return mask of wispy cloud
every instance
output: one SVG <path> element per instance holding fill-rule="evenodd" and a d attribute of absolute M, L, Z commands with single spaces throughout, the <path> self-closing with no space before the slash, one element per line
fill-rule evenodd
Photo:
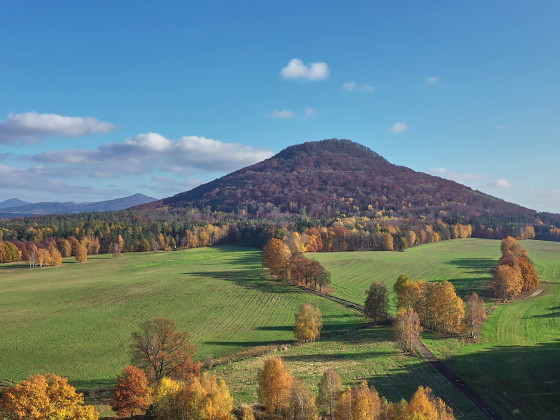
<path fill-rule="evenodd" d="M 375 87 L 368 84 L 364 84 L 360 85 L 357 84 L 353 81 L 349 81 L 351 82 L 346 82 L 342 84 L 342 88 L 347 91 L 359 91 L 367 93 L 372 93 L 375 91 Z"/>
<path fill-rule="evenodd" d="M 55 114 L 40 114 L 36 112 L 29 112 L 21 114 L 9 114 L 7 119 L 0 123 L 0 143 L 5 144 L 13 144 L 17 143 L 26 144 L 37 143 L 48 137 L 54 136 L 69 137 L 76 137 L 90 134 L 101 133 L 105 133 L 118 129 L 114 124 L 91 117 L 72 117 Z"/>
<path fill-rule="evenodd" d="M 39 201 L 43 199 L 47 196 L 67 196 L 80 197 L 84 199 L 108 199 L 108 195 L 113 198 L 130 194 L 127 190 L 115 190 L 109 191 L 96 189 L 86 186 L 72 185 L 65 182 L 61 182 L 54 180 L 49 177 L 49 170 L 42 166 L 37 166 L 30 168 L 17 168 L 6 165 L 0 164 L 0 178 L 2 181 L 0 184 L 0 195 L 7 197 L 15 193 L 20 197 L 27 197 L 32 201 Z"/>
<path fill-rule="evenodd" d="M 284 110 L 277 110 L 273 112 L 270 116 L 273 118 L 279 118 L 288 119 L 293 118 L 297 115 L 291 110 L 288 109 Z"/>
<path fill-rule="evenodd" d="M 313 108 L 309 107 L 307 109 L 306 107 L 304 114 L 305 118 L 311 118 L 317 115 L 317 110 Z"/>
<path fill-rule="evenodd" d="M 151 185 L 142 185 L 139 187 L 148 189 L 159 192 L 163 192 L 167 194 L 173 194 L 181 192 L 188 191 L 204 183 L 203 181 L 197 178 L 190 178 L 186 180 L 178 180 L 174 178 L 170 177 L 162 176 L 154 176 L 151 180 L 155 183 Z"/>
<path fill-rule="evenodd" d="M 438 83 L 440 79 L 439 77 L 426 77 L 425 79 L 425 83 L 430 86 L 432 86 Z"/>
<path fill-rule="evenodd" d="M 511 187 L 510 182 L 504 178 L 495 178 L 485 175 L 467 173 L 463 173 L 445 168 L 431 168 L 429 173 L 467 185 L 474 188 L 491 189 L 506 189 Z"/>
<path fill-rule="evenodd" d="M 171 172 L 192 173 L 196 171 L 226 171 L 235 170 L 270 157 L 273 153 L 269 149 L 258 148 L 236 143 L 225 143 L 220 141 L 198 136 L 185 136 L 175 140 L 170 140 L 157 133 L 148 133 L 135 136 L 119 143 L 107 143 L 93 150 L 75 149 L 60 151 L 45 152 L 28 158 L 39 163 L 77 168 L 84 174 L 94 177 L 103 178 L 113 178 L 123 175 L 146 174 L 156 170 Z"/>
<path fill-rule="evenodd" d="M 407 124 L 401 122 L 397 122 L 391 127 L 390 131 L 396 133 L 401 133 L 407 130 L 408 128 Z"/>
<path fill-rule="evenodd" d="M 309 65 L 305 65 L 302 60 L 295 58 L 290 61 L 288 65 L 283 68 L 280 73 L 284 79 L 288 79 L 301 80 L 299 79 L 314 81 L 323 80 L 328 78 L 330 73 L 327 63 L 323 62 L 310 63 Z"/>

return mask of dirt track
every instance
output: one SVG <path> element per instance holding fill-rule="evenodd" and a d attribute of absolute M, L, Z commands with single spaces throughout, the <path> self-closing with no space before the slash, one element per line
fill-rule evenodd
<path fill-rule="evenodd" d="M 488 403 L 463 381 L 441 361 L 421 342 L 419 342 L 418 347 L 422 354 L 454 387 L 465 395 L 485 414 L 488 419 L 495 420 L 500 420 L 501 416 L 492 409 Z M 364 311 L 364 306 L 336 297 L 301 287 L 310 292 L 334 301 L 362 312 Z M 531 297 L 536 296 L 540 291 L 530 296 Z"/>

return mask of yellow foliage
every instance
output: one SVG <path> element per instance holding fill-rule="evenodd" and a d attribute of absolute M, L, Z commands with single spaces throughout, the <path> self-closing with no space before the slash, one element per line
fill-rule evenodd
<path fill-rule="evenodd" d="M 290 394 L 290 389 L 293 379 L 291 373 L 288 368 L 284 367 L 281 357 L 274 357 L 265 360 L 263 370 L 258 373 L 258 396 L 261 403 L 266 406 L 267 411 L 278 413 L 288 407 Z"/>
<path fill-rule="evenodd" d="M 54 374 L 34 375 L 11 388 L 6 391 L 0 403 L 2 413 L 10 418 L 44 420 L 98 420 L 98 414 L 92 406 L 84 406 L 83 395 L 76 392 L 75 388 L 69 384 L 67 378 L 62 378 Z"/>
<path fill-rule="evenodd" d="M 320 332 L 322 328 L 322 315 L 319 309 L 309 304 L 304 304 L 301 308 L 299 313 L 295 315 L 296 323 L 294 330 L 295 338 L 299 341 L 303 342 L 316 340 L 320 336 Z"/>

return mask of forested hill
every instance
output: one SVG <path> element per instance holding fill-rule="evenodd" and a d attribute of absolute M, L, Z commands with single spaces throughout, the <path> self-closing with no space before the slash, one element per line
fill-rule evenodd
<path fill-rule="evenodd" d="M 303 214 L 314 217 L 339 214 L 354 215 L 372 215 L 378 212 L 392 213 L 398 216 L 410 216 L 443 211 L 469 218 L 482 216 L 519 217 L 529 220 L 535 217 L 535 211 L 496 198 L 449 180 L 415 171 L 406 167 L 395 165 L 363 145 L 347 140 L 331 139 L 291 146 L 270 158 L 183 193 L 145 205 L 139 208 L 174 207 L 186 207 L 209 208 L 213 211 L 235 212 L 261 216 L 274 216 L 280 214 Z"/>

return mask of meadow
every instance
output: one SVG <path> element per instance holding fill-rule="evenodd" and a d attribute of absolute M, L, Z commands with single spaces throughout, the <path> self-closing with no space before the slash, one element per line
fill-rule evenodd
<path fill-rule="evenodd" d="M 107 255 L 90 256 L 89 262 L 81 264 L 68 259 L 61 267 L 30 269 L 24 264 L 0 265 L 0 318 L 2 322 L 0 345 L 0 381 L 8 384 L 27 378 L 30 374 L 52 372 L 69 377 L 72 384 L 82 390 L 113 386 L 115 376 L 131 361 L 128 352 L 131 334 L 143 321 L 159 317 L 168 317 L 176 321 L 182 330 L 188 332 L 201 360 L 235 353 L 255 346 L 288 343 L 293 341 L 294 315 L 303 303 L 309 302 L 322 310 L 326 332 L 331 332 L 361 325 L 363 320 L 360 315 L 335 303 L 307 293 L 296 288 L 270 281 L 261 266 L 261 251 L 249 248 L 221 247 L 157 253 L 128 253 L 115 259 Z"/>
<path fill-rule="evenodd" d="M 330 337 L 317 342 L 289 348 L 285 351 L 280 351 L 273 354 L 280 356 L 296 378 L 303 380 L 316 395 L 319 381 L 326 368 L 333 368 L 338 372 L 344 385 L 352 386 L 367 380 L 370 386 L 374 386 L 380 395 L 391 401 L 398 401 L 404 398 L 409 400 L 419 385 L 428 386 L 452 408 L 457 418 L 466 419 L 479 419 L 484 417 L 483 413 L 465 396 L 454 388 L 437 370 L 420 358 L 403 354 L 394 342 L 391 328 L 387 326 L 376 327 L 352 331 L 335 337 Z M 236 401 L 250 403 L 257 401 L 257 374 L 262 368 L 265 359 L 271 356 L 262 356 L 214 368 L 212 372 L 225 379 Z M 324 405 L 321 409 L 327 411 Z"/>
<path fill-rule="evenodd" d="M 528 252 L 543 282 L 543 290 L 539 295 L 523 301 L 500 304 L 491 308 L 496 303 L 490 291 L 491 271 L 500 255 L 500 240 L 462 239 L 431 244 L 409 249 L 403 253 L 378 252 L 374 253 L 360 252 L 328 254 L 307 254 L 322 263 L 333 275 L 333 294 L 363 304 L 366 290 L 371 282 L 378 281 L 391 288 L 398 274 L 405 273 L 416 279 L 452 281 L 461 296 L 475 291 L 483 296 L 491 313 L 483 329 L 481 342 L 466 344 L 455 338 L 447 338 L 424 332 L 424 343 L 455 372 L 488 401 L 506 418 L 560 418 L 560 292 L 560 243 L 528 240 L 519 242 Z"/>

